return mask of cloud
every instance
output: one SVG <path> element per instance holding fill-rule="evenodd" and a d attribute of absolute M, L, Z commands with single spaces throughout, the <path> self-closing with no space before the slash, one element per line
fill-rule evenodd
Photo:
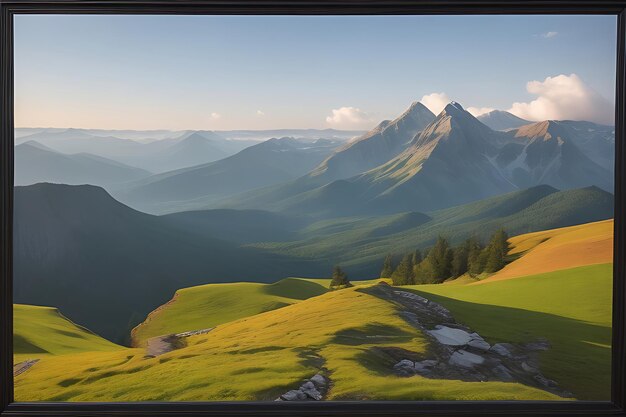
<path fill-rule="evenodd" d="M 521 118 L 537 121 L 546 120 L 583 120 L 608 124 L 614 124 L 614 108 L 612 104 L 590 87 L 576 74 L 566 75 L 562 74 L 554 77 L 548 77 L 543 81 L 531 81 L 527 83 L 526 88 L 529 93 L 538 97 L 530 102 L 515 102 L 508 111 Z"/>
<path fill-rule="evenodd" d="M 256 112 L 257 116 L 261 116 L 259 117 L 265 116 L 265 113 L 261 110 L 257 110 Z"/>
<path fill-rule="evenodd" d="M 442 92 L 440 93 L 433 93 L 423 96 L 420 102 L 435 114 L 439 114 L 443 110 L 445 106 L 451 102 L 451 100 L 446 93 Z"/>
<path fill-rule="evenodd" d="M 558 32 L 554 31 L 551 31 L 543 33 L 540 36 L 548 39 L 556 37 L 558 34 Z"/>
<path fill-rule="evenodd" d="M 326 117 L 326 122 L 330 125 L 336 128 L 352 129 L 355 128 L 370 128 L 373 122 L 370 115 L 358 108 L 352 107 L 341 107 L 338 109 L 332 109 L 332 116 Z"/>
<path fill-rule="evenodd" d="M 212 120 L 213 119 L 216 120 L 221 118 L 222 116 L 221 114 L 214 112 L 212 112 L 210 116 Z"/>
<path fill-rule="evenodd" d="M 494 108 L 488 107 L 469 107 L 465 109 L 474 116 L 477 117 L 483 114 L 485 114 L 495 110 Z"/>

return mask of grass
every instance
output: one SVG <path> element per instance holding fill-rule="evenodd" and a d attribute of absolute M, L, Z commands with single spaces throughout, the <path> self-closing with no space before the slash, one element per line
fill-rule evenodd
<path fill-rule="evenodd" d="M 508 280 L 495 281 L 478 285 L 425 285 L 408 287 L 428 298 L 435 300 L 450 309 L 458 320 L 472 327 L 491 342 L 507 341 L 517 343 L 544 336 L 553 347 L 541 355 L 542 371 L 550 378 L 558 381 L 560 385 L 574 393 L 578 399 L 599 400 L 608 400 L 610 392 L 610 363 L 612 287 L 612 264 L 601 264 L 556 271 Z"/>
<path fill-rule="evenodd" d="M 394 305 L 359 291 L 359 286 L 327 293 L 276 310 L 258 314 L 220 325 L 210 333 L 189 338 L 187 347 L 153 358 L 143 358 L 143 349 L 128 349 L 117 352 L 94 352 L 43 358 L 36 366 L 16 379 L 15 396 L 18 401 L 50 400 L 55 401 L 136 401 L 159 400 L 187 401 L 244 400 L 272 400 L 282 393 L 298 386 L 304 378 L 310 377 L 321 370 L 333 380 L 333 386 L 328 399 L 483 400 L 527 399 L 554 400 L 559 398 L 543 391 L 513 383 L 472 383 L 450 380 L 432 380 L 417 376 L 407 379 L 392 375 L 390 359 L 376 352 L 376 348 L 385 347 L 401 348 L 419 355 L 425 354 L 427 345 L 423 335 L 398 316 Z"/>
<path fill-rule="evenodd" d="M 42 358 L 34 367 L 16 378 L 15 396 L 18 401 L 200 401 L 271 400 L 320 371 L 333 380 L 328 400 L 557 400 L 561 398 L 521 384 L 492 382 L 483 383 L 398 377 L 390 370 L 398 359 L 389 352 L 401 350 L 403 356 L 421 360 L 428 357 L 428 340 L 399 316 L 395 305 L 361 290 L 381 280 L 353 281 L 356 287 L 328 292 L 329 279 L 289 278 L 270 285 L 250 283 L 214 284 L 178 290 L 174 301 L 161 307 L 136 332 L 137 341 L 157 335 L 217 326 L 213 331 L 187 339 L 187 346 L 155 358 L 145 358 L 143 349 L 122 349 L 69 322 L 52 309 L 16 305 L 16 334 L 28 343 L 17 340 L 16 353 Z M 607 256 L 606 237 L 612 226 L 607 221 L 513 237 L 511 255 L 519 257 L 509 265 L 527 271 L 542 271 L 550 257 L 563 256 L 560 270 L 537 273 L 513 279 L 485 279 L 479 282 L 467 277 L 441 285 L 424 285 L 403 287 L 449 307 L 458 321 L 476 330 L 491 343 L 501 342 L 524 343 L 541 337 L 549 340 L 552 348 L 540 354 L 542 372 L 581 400 L 608 400 L 610 392 L 610 369 L 612 264 L 591 262 Z M 577 266 L 582 259 L 592 265 Z"/>
<path fill-rule="evenodd" d="M 15 304 L 13 309 L 14 319 L 14 359 L 15 363 L 28 359 L 38 358 L 49 355 L 60 355 L 90 351 L 115 351 L 123 348 L 98 336 L 86 329 L 73 323 L 66 318 L 55 308 Z"/>
<path fill-rule="evenodd" d="M 506 279 L 586 265 L 608 263 L 613 261 L 613 234 L 614 224 L 613 219 L 574 226 L 526 234 L 514 237 L 509 240 L 512 246 L 509 254 L 513 256 L 524 256 L 509 264 L 483 282 Z"/>
<path fill-rule="evenodd" d="M 252 283 L 248 282 L 202 285 L 178 290 L 171 301 L 150 314 L 146 320 L 134 329 L 132 335 L 134 346 L 141 346 L 148 338 L 161 335 L 208 328 L 244 317 L 250 316 L 289 305 L 304 299 L 326 293 L 329 280 L 312 280 L 293 278 L 287 278 L 272 284 Z"/>
<path fill-rule="evenodd" d="M 327 292 L 330 284 L 330 279 L 320 278 L 287 278 L 272 284 L 252 283 L 248 282 L 217 284 L 210 284 L 178 290 L 171 301 L 152 312 L 145 321 L 133 330 L 133 346 L 141 346 L 149 338 L 161 335 L 208 328 L 242 318 L 283 307 Z M 374 284 L 382 280 L 355 281 L 352 285 L 359 286 Z"/>

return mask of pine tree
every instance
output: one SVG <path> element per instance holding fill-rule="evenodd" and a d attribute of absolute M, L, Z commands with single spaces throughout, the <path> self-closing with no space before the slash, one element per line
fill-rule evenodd
<path fill-rule="evenodd" d="M 473 237 L 467 240 L 468 260 L 468 272 L 472 275 L 477 275 L 483 272 L 484 267 L 484 263 L 481 254 L 483 248 L 479 241 Z"/>
<path fill-rule="evenodd" d="M 387 255 L 384 260 L 383 265 L 382 272 L 381 270 L 380 277 L 383 278 L 390 278 L 393 273 L 393 256 L 391 255 Z"/>
<path fill-rule="evenodd" d="M 453 256 L 451 270 L 451 276 L 454 278 L 458 277 L 466 273 L 468 269 L 468 246 L 466 241 L 463 245 L 456 247 L 453 251 Z"/>
<path fill-rule="evenodd" d="M 332 280 L 331 278 L 330 288 L 339 288 L 348 287 L 352 286 L 348 279 L 347 275 L 339 266 L 335 266 L 333 271 Z"/>
<path fill-rule="evenodd" d="M 414 267 L 414 282 L 417 284 L 429 284 L 436 283 L 436 279 L 434 277 L 434 271 L 431 262 L 427 256 L 420 264 Z"/>
<path fill-rule="evenodd" d="M 391 277 L 394 285 L 410 285 L 414 283 L 413 271 L 412 254 L 406 254 L 402 259 L 400 263 L 396 269 L 393 273 Z"/>
<path fill-rule="evenodd" d="M 435 282 L 442 282 L 451 276 L 451 272 L 453 253 L 449 246 L 447 239 L 439 236 L 434 246 L 429 253 L 427 258 L 431 265 L 433 274 L 433 278 Z"/>
<path fill-rule="evenodd" d="M 485 265 L 484 270 L 491 273 L 502 269 L 506 263 L 506 256 L 509 250 L 508 237 L 507 233 L 502 228 L 493 234 L 489 244 L 486 249 L 487 253 L 485 257 Z"/>

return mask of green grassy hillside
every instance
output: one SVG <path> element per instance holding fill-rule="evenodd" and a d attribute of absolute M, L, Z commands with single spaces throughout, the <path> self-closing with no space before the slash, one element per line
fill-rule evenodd
<path fill-rule="evenodd" d="M 122 350 L 121 346 L 116 345 L 104 339 L 84 328 L 73 323 L 63 316 L 56 308 L 15 304 L 13 312 L 14 316 L 14 344 L 15 362 L 21 362 L 22 360 L 38 358 L 47 355 L 60 355 L 91 351 L 113 351 Z"/>
<path fill-rule="evenodd" d="M 576 394 L 579 399 L 609 400 L 610 391 L 610 365 L 612 282 L 612 264 L 603 264 L 580 267 L 507 280 L 490 282 L 479 285 L 425 285 L 408 287 L 426 297 L 441 303 L 452 311 L 457 319 L 467 324 L 492 341 L 520 342 L 542 336 L 550 341 L 553 348 L 542 354 L 542 369 L 548 377 L 558 381 L 562 386 Z"/>
<path fill-rule="evenodd" d="M 356 281 L 351 276 L 356 287 L 327 292 L 328 279 L 289 278 L 270 285 L 250 283 L 212 284 L 179 290 L 173 301 L 157 309 L 135 333 L 138 343 L 151 336 L 214 327 L 211 332 L 185 339 L 182 348 L 151 358 L 143 348 L 120 348 L 70 323 L 52 309 L 16 306 L 16 354 L 40 357 L 40 362 L 16 378 L 15 396 L 18 401 L 41 400 L 64 401 L 171 401 L 272 400 L 282 393 L 298 387 L 302 380 L 321 372 L 333 381 L 327 400 L 557 400 L 562 398 L 518 383 L 477 382 L 397 376 L 391 368 L 398 359 L 389 352 L 427 357 L 430 341 L 399 314 L 397 302 L 377 297 L 369 289 L 380 280 Z M 603 263 L 499 280 L 461 280 L 445 285 L 426 285 L 402 287 L 447 306 L 458 321 L 480 333 L 489 343 L 506 342 L 521 344 L 545 337 L 551 348 L 540 353 L 540 371 L 581 400 L 608 400 L 610 392 L 610 369 L 612 264 Z M 611 250 L 602 237 L 609 221 L 543 232 L 543 237 L 533 234 L 514 237 L 512 253 L 521 254 L 513 263 L 536 263 L 537 251 L 560 250 L 567 239 L 591 252 Z M 50 354 L 34 351 L 33 346 Z M 568 258 L 577 262 L 578 256 Z"/>
<path fill-rule="evenodd" d="M 133 346 L 139 346 L 148 338 L 161 335 L 208 328 L 227 322 L 283 307 L 307 298 L 323 294 L 327 291 L 327 287 L 319 283 L 303 279 L 293 278 L 288 278 L 272 284 L 250 283 L 237 283 L 211 284 L 182 289 L 177 291 L 172 300 L 150 314 L 147 319 L 132 331 Z"/>
<path fill-rule="evenodd" d="M 96 352 L 43 358 L 34 368 L 16 378 L 16 400 L 91 401 L 136 401 L 159 400 L 203 401 L 230 400 L 272 400 L 321 370 L 334 382 L 328 400 L 393 400 L 499 400 L 526 399 L 555 400 L 560 398 L 544 391 L 513 383 L 487 382 L 475 383 L 452 380 L 434 380 L 416 376 L 408 380 L 394 375 L 391 369 L 392 361 L 382 359 L 375 354 L 375 347 L 393 347 L 423 354 L 426 348 L 426 338 L 398 315 L 394 304 L 360 291 L 359 287 L 330 292 L 278 309 L 220 325 L 210 333 L 189 338 L 187 347 L 153 358 L 144 358 L 142 349 L 129 349 L 118 352 Z"/>

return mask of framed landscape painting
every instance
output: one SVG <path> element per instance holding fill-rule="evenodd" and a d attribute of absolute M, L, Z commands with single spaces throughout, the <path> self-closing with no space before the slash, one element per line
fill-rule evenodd
<path fill-rule="evenodd" d="M 2 227 L 3 415 L 427 415 L 572 415 L 624 415 L 624 279 L 623 214 L 624 22 L 620 2 L 528 4 L 398 2 L 337 3 L 255 2 L 32 2 L 2 3 Z"/>

